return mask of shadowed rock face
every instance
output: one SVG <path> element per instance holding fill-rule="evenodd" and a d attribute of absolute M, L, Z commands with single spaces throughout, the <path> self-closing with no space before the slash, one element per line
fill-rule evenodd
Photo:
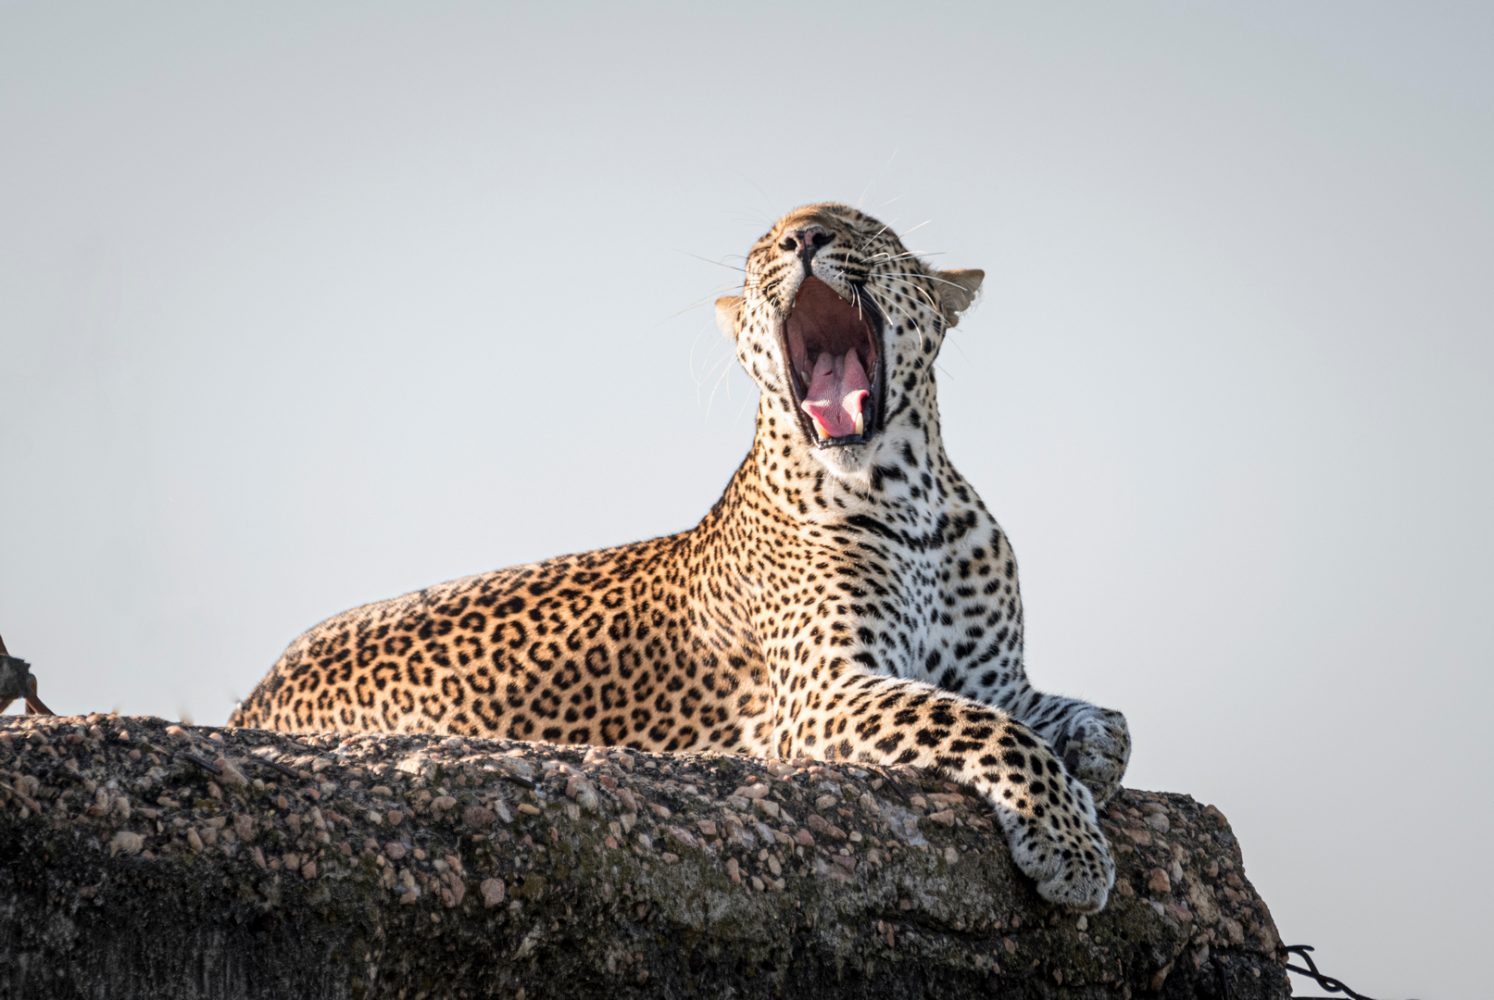
<path fill-rule="evenodd" d="M 1044 903 L 1012 865 L 999 832 L 977 798 L 926 772 L 806 762 L 793 763 L 413 736 L 293 737 L 256 731 L 183 728 L 152 718 L 95 717 L 0 719 L 0 995 L 15 997 L 724 997 L 1287 997 L 1272 917 L 1244 876 L 1238 845 L 1219 811 L 1179 795 L 1126 791 L 1108 806 L 1105 824 L 1120 871 L 1106 911 L 1083 918 Z"/>

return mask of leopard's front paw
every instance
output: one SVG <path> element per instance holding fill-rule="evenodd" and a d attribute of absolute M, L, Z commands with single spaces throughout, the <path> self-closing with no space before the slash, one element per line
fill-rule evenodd
<path fill-rule="evenodd" d="M 1117 711 L 1095 707 L 1090 711 L 1078 713 L 1054 742 L 1054 749 L 1069 772 L 1090 790 L 1097 806 L 1103 806 L 1118 790 L 1129 759 L 1131 742 L 1125 717 Z"/>
<path fill-rule="evenodd" d="M 1107 844 L 1099 826 L 1088 790 L 1072 778 L 1061 776 L 1068 786 L 1066 794 L 1046 808 L 1025 815 L 999 810 L 998 815 L 1006 832 L 1014 861 L 1022 872 L 1035 880 L 1039 894 L 1049 901 L 1083 912 L 1097 912 L 1105 906 L 1114 883 L 1115 869 Z"/>

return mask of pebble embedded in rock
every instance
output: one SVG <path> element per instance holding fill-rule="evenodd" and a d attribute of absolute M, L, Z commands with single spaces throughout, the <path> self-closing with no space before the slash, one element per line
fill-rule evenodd
<path fill-rule="evenodd" d="M 139 853 L 142 849 L 144 844 L 144 839 L 142 835 L 133 831 L 121 830 L 114 835 L 110 842 L 110 855 L 120 854 L 131 855 Z"/>

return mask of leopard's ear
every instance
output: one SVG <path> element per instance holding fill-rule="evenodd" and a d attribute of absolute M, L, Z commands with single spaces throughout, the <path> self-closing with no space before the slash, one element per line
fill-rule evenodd
<path fill-rule="evenodd" d="M 984 279 L 984 271 L 977 269 L 935 271 L 933 275 L 940 309 L 947 326 L 955 326 L 961 315 L 972 303 Z"/>
<path fill-rule="evenodd" d="M 717 325 L 723 334 L 729 338 L 735 339 L 740 325 L 743 302 L 743 296 L 724 296 L 715 301 L 715 313 Z"/>

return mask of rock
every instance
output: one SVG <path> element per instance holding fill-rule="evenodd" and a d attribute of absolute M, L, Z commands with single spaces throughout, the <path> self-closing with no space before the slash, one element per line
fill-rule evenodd
<path fill-rule="evenodd" d="M 1117 850 L 1118 883 L 1105 912 L 1082 917 L 1043 902 L 1013 866 L 987 804 L 925 771 L 692 755 L 674 756 L 408 735 L 341 737 L 175 727 L 156 719 L 9 717 L 0 721 L 0 996 L 20 999 L 149 996 L 238 1000 L 415 996 L 544 998 L 763 997 L 767 996 L 1100 998 L 1125 996 L 1287 998 L 1288 987 L 1270 914 L 1244 877 L 1240 850 L 1221 812 L 1184 796 L 1124 790 L 1109 804 L 1104 828 Z M 251 782 L 223 781 L 175 753 L 185 740 L 211 740 L 221 762 L 279 761 L 292 772 L 256 765 Z"/>

